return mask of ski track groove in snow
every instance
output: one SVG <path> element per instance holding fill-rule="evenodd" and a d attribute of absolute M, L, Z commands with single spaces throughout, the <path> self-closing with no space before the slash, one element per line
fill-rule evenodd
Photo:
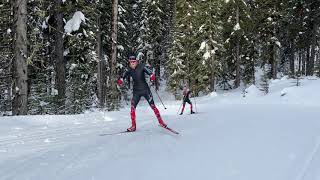
<path fill-rule="evenodd" d="M 314 161 L 315 157 L 320 156 L 320 136 L 319 134 L 316 140 L 316 143 L 309 156 L 303 166 L 302 169 L 297 177 L 297 180 L 305 180 L 305 178 L 311 166 Z"/>
<path fill-rule="evenodd" d="M 85 127 L 87 126 L 79 127 L 67 128 L 61 129 L 57 128 L 45 131 L 41 131 L 33 133 L 28 133 L 16 135 L 18 136 L 14 138 L 0 139 L 0 147 L 5 145 L 14 144 L 16 143 L 19 144 L 19 142 L 24 142 L 41 140 L 48 139 L 57 138 L 65 136 L 75 136 L 85 134 L 96 133 L 97 131 L 101 131 L 101 129 L 99 129 L 94 132 L 93 133 L 92 129 L 89 131 L 85 131 L 91 128 L 98 127 L 102 127 L 97 125 L 95 126 Z M 81 132 L 81 134 L 78 133 Z"/>

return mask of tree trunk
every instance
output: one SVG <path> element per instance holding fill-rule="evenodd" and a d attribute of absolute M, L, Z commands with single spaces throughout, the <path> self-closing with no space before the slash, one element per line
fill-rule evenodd
<path fill-rule="evenodd" d="M 294 47 L 293 42 L 290 42 L 290 47 L 289 52 L 290 52 L 289 56 L 290 60 L 289 58 L 290 66 L 290 77 L 293 77 L 295 73 L 294 64 L 295 66 L 294 57 Z"/>
<path fill-rule="evenodd" d="M 100 20 L 101 16 L 99 14 L 97 17 L 97 32 L 96 34 L 97 38 L 97 42 L 96 49 L 98 58 L 97 73 L 97 94 L 99 102 L 99 107 L 104 107 L 105 105 L 105 61 L 103 60 L 102 53 L 102 49 L 101 32 L 101 28 L 100 30 L 101 24 Z"/>
<path fill-rule="evenodd" d="M 311 48 L 311 52 L 310 67 L 310 75 L 313 75 L 314 73 L 315 56 L 315 53 L 316 49 L 315 51 L 317 40 L 317 32 L 318 26 L 316 22 L 314 22 L 313 29 L 312 37 Z"/>
<path fill-rule="evenodd" d="M 156 48 L 154 52 L 155 57 L 154 61 L 155 59 L 155 73 L 156 79 L 155 84 L 156 90 L 159 90 L 160 80 L 160 66 L 161 68 L 160 62 L 161 64 L 160 59 L 161 59 L 160 56 L 161 55 L 160 48 L 157 42 L 156 47 Z"/>
<path fill-rule="evenodd" d="M 277 77 L 277 62 L 278 52 L 278 48 L 276 43 L 273 43 L 272 47 L 272 51 L 273 55 L 272 58 L 272 62 L 271 69 L 272 67 L 271 76 L 272 79 L 276 79 Z M 277 28 L 277 24 L 276 22 L 273 26 L 273 36 L 276 36 L 277 35 L 277 31 L 276 26 Z M 277 12 L 278 10 L 277 6 L 278 2 L 276 0 L 276 3 L 274 5 L 274 11 Z"/>
<path fill-rule="evenodd" d="M 213 54 L 211 59 L 210 68 L 211 66 L 210 70 L 211 68 L 210 83 L 210 91 L 213 91 L 211 92 L 215 91 L 215 73 L 216 69 L 213 68 L 216 68 L 214 64 L 215 60 L 215 55 Z"/>
<path fill-rule="evenodd" d="M 309 45 L 306 49 L 306 75 L 309 76 L 311 72 L 310 69 L 311 71 L 310 66 L 311 68 L 310 63 L 310 48 Z"/>
<path fill-rule="evenodd" d="M 318 63 L 317 62 L 318 66 L 318 77 L 320 77 L 320 52 L 318 49 L 317 56 L 317 61 Z"/>
<path fill-rule="evenodd" d="M 116 109 L 119 103 L 118 100 L 118 96 L 116 82 L 117 73 L 116 75 L 117 56 L 117 35 L 118 27 L 117 29 L 118 17 L 118 0 L 113 0 L 112 11 L 112 37 L 111 35 L 112 41 L 111 61 L 110 68 L 110 82 L 111 92 L 110 97 L 112 102 L 110 107 L 112 111 L 113 110 Z"/>
<path fill-rule="evenodd" d="M 238 37 L 236 45 L 236 73 L 235 88 L 238 88 L 240 85 L 240 38 Z M 240 21 L 239 20 L 239 6 L 237 3 L 236 15 L 236 19 L 237 25 Z"/>
<path fill-rule="evenodd" d="M 14 20 L 14 37 L 13 44 L 14 48 L 13 73 L 13 83 L 12 88 L 13 94 L 12 111 L 13 115 L 26 115 L 28 110 L 27 105 L 28 87 L 27 78 L 28 80 L 27 73 L 27 0 L 15 0 L 13 4 Z"/>
<path fill-rule="evenodd" d="M 58 109 L 58 113 L 60 114 L 64 114 L 65 112 L 65 103 L 66 83 L 65 75 L 66 69 L 66 61 L 65 63 L 63 52 L 64 52 L 63 39 L 64 26 L 63 25 L 63 15 L 61 10 L 62 2 L 61 0 L 55 0 L 54 3 L 55 8 L 54 9 L 56 10 L 55 15 L 55 31 L 54 33 L 55 37 L 54 42 L 55 40 L 54 60 L 53 62 L 56 62 L 55 66 L 56 70 L 56 87 L 58 91 L 57 101 Z"/>
<path fill-rule="evenodd" d="M 271 77 L 272 79 L 276 79 L 277 77 L 277 46 L 274 44 L 272 48 L 272 52 L 273 56 L 272 57 L 271 72 Z"/>
<path fill-rule="evenodd" d="M 306 55 L 305 54 L 301 49 L 300 52 L 302 60 L 301 59 L 302 63 L 301 61 L 302 65 L 302 71 L 301 75 L 306 75 Z"/>
<path fill-rule="evenodd" d="M 298 58 L 299 58 L 298 61 L 298 70 L 300 77 L 302 74 L 302 54 L 300 50 L 297 52 L 299 53 Z"/>

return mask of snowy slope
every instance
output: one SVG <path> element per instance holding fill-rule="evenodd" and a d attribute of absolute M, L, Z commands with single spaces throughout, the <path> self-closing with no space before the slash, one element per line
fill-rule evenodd
<path fill-rule="evenodd" d="M 307 78 L 301 81 L 301 88 L 293 85 L 294 80 L 276 80 L 271 83 L 270 94 L 265 96 L 256 91 L 255 87 L 251 87 L 244 98 L 240 91 L 220 92 L 196 99 L 198 114 L 190 115 L 188 105 L 184 116 L 176 115 L 181 103 L 176 101 L 164 101 L 168 109 L 164 110 L 160 103 L 157 103 L 165 121 L 173 128 L 179 131 L 181 135 L 173 135 L 158 127 L 153 113 L 143 100 L 137 109 L 137 117 L 138 129 L 137 133 L 106 136 L 99 136 L 99 134 L 121 131 L 129 126 L 130 120 L 128 107 L 118 112 L 98 112 L 68 116 L 38 116 L 16 117 L 0 117 L 0 180 L 103 180 L 107 179 L 118 180 L 137 179 L 141 180 L 176 179 L 191 180 L 195 179 L 226 180 L 320 180 L 320 123 L 319 119 L 320 105 L 320 80 L 309 80 Z M 156 93 L 153 97 L 157 100 Z"/>

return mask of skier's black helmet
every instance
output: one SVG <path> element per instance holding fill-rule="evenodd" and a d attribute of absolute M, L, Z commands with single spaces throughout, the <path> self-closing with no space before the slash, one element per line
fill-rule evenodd
<path fill-rule="evenodd" d="M 129 60 L 127 61 L 131 64 L 132 63 L 138 63 L 138 61 L 135 56 L 129 56 Z"/>
<path fill-rule="evenodd" d="M 136 61 L 136 59 L 137 61 L 136 56 L 132 55 L 130 56 L 129 57 L 129 61 Z"/>

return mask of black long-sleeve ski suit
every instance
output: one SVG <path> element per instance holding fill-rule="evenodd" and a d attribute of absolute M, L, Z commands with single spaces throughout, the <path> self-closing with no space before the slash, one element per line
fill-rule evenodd
<path fill-rule="evenodd" d="M 143 97 L 148 101 L 148 102 L 150 106 L 153 110 L 157 118 L 160 125 L 165 127 L 166 125 L 163 121 L 162 119 L 159 111 L 155 105 L 151 91 L 147 83 L 145 78 L 145 74 L 150 75 L 148 76 L 152 75 L 152 73 L 151 69 L 144 64 L 138 64 L 135 69 L 130 68 L 123 74 L 122 78 L 125 79 L 129 77 L 133 78 L 133 96 L 131 102 L 131 115 L 132 125 L 131 129 L 135 130 L 136 124 L 136 117 L 135 110 L 142 96 Z"/>

